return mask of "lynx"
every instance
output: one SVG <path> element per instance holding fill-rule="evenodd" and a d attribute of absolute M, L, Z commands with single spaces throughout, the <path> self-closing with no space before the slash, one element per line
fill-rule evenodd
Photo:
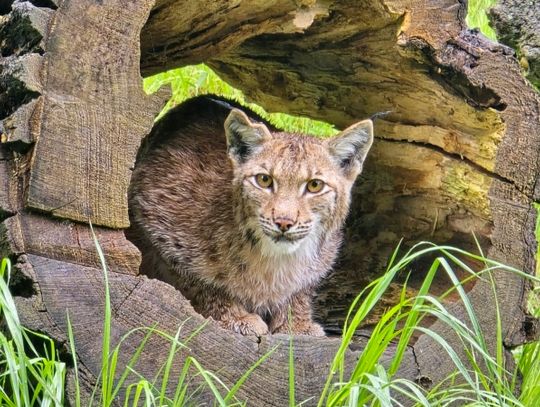
<path fill-rule="evenodd" d="M 318 283 L 331 269 L 342 240 L 342 227 L 348 211 L 353 183 L 360 172 L 373 139 L 372 121 L 365 120 L 353 125 L 332 138 L 320 139 L 304 135 L 277 132 L 250 112 L 251 118 L 227 102 L 210 97 L 198 97 L 171 111 L 154 127 L 134 171 L 129 193 L 132 227 L 130 234 L 143 253 L 142 271 L 175 285 L 201 315 L 214 319 L 223 327 L 245 335 L 261 335 L 269 333 L 287 333 L 324 336 L 323 328 L 312 319 L 311 298 Z"/>

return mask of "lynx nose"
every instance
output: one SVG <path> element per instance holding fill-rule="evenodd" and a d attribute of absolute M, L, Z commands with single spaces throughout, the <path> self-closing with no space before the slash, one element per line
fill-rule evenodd
<path fill-rule="evenodd" d="M 288 218 L 281 217 L 279 218 L 274 219 L 274 222 L 283 233 L 288 231 L 294 224 L 294 223 L 295 222 Z"/>

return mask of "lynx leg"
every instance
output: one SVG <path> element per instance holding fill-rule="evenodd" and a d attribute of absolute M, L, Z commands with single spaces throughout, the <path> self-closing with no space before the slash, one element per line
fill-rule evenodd
<path fill-rule="evenodd" d="M 311 293 L 304 291 L 293 295 L 289 303 L 282 307 L 273 314 L 269 329 L 273 333 L 284 333 L 300 335 L 321 336 L 325 335 L 323 328 L 317 323 L 312 320 L 311 297 Z M 289 307 L 291 312 L 291 317 L 289 322 Z"/>

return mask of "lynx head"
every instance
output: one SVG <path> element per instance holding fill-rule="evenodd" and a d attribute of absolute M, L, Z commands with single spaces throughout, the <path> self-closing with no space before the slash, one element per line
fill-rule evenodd
<path fill-rule="evenodd" d="M 317 242 L 321 236 L 342 226 L 348 211 L 351 187 L 361 171 L 363 163 L 373 141 L 373 128 L 371 120 L 365 120 L 353 125 L 332 138 L 324 140 L 302 135 L 270 132 L 264 124 L 252 123 L 242 111 L 233 109 L 225 122 L 229 158 L 232 163 L 234 174 L 233 186 L 237 208 L 237 216 L 247 238 L 255 245 L 260 243 L 262 251 L 269 255 L 294 252 L 306 242 Z"/>

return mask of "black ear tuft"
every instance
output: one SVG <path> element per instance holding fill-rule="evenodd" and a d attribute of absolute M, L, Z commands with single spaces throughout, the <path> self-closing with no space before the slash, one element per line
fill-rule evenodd
<path fill-rule="evenodd" d="M 373 140 L 373 124 L 371 120 L 364 120 L 349 127 L 337 135 L 333 138 L 328 140 L 328 146 L 330 153 L 343 169 L 349 174 L 355 177 L 361 172 L 363 163 L 372 144 Z"/>
<path fill-rule="evenodd" d="M 260 147 L 263 143 L 271 138 L 271 134 L 264 124 L 253 124 L 249 119 L 245 113 L 237 109 L 233 109 L 225 121 L 225 130 L 227 141 L 228 151 L 231 158 L 241 163 L 246 161 L 250 155 Z"/>

